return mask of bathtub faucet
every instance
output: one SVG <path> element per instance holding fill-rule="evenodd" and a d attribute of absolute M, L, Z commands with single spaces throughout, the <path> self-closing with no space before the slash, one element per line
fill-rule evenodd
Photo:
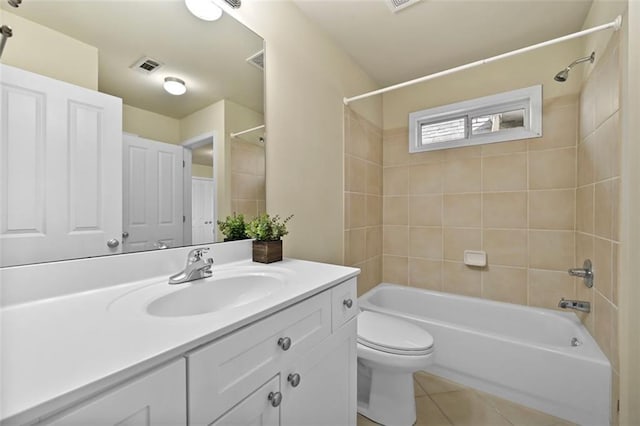
<path fill-rule="evenodd" d="M 586 301 L 574 300 L 567 300 L 562 297 L 558 305 L 559 308 L 568 309 L 572 309 L 580 311 L 590 313 L 590 302 Z"/>

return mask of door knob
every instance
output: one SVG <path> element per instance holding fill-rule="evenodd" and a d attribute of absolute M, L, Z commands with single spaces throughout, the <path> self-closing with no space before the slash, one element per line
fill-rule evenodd
<path fill-rule="evenodd" d="M 114 238 L 107 241 L 107 246 L 110 248 L 115 248 L 119 246 L 119 242 L 118 240 Z"/>

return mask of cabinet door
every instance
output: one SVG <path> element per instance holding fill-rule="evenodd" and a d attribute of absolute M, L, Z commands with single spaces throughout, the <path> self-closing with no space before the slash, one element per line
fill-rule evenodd
<path fill-rule="evenodd" d="M 229 425 L 246 426 L 276 426 L 280 424 L 280 402 L 276 399 L 280 389 L 279 383 L 280 377 L 276 376 L 243 400 L 220 418 L 211 424 L 214 426 L 225 426 Z M 269 395 L 274 397 L 270 400 Z"/>
<path fill-rule="evenodd" d="M 352 319 L 335 333 L 309 352 L 299 358 L 292 368 L 284 370 L 282 376 L 283 399 L 281 417 L 282 425 L 290 426 L 314 425 L 323 426 L 330 425 L 335 426 L 356 425 L 356 320 Z M 299 374 L 299 381 L 295 387 L 297 379 L 295 374 Z"/>
<path fill-rule="evenodd" d="M 118 253 L 122 247 L 106 244 L 113 239 L 120 240 L 122 232 L 122 101 L 117 98 L 16 68 L 0 64 L 0 176 L 0 245 L 2 266 Z"/>
<path fill-rule="evenodd" d="M 186 425 L 186 364 L 183 358 L 164 367 L 132 381 L 92 400 L 82 406 L 64 414 L 48 424 L 59 425 L 84 425 L 99 426 L 116 425 L 120 426 L 173 425 Z"/>

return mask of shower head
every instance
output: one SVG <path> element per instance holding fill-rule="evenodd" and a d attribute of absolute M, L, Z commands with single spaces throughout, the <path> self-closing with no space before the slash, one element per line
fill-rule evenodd
<path fill-rule="evenodd" d="M 578 59 L 573 62 L 563 70 L 559 72 L 555 75 L 554 80 L 560 82 L 565 82 L 568 78 L 569 72 L 573 66 L 577 64 L 589 61 L 591 63 L 593 63 L 595 59 L 595 52 L 592 52 L 590 56 Z"/>

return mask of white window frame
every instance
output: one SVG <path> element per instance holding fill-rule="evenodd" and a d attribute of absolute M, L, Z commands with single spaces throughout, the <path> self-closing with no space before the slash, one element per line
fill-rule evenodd
<path fill-rule="evenodd" d="M 449 148 L 469 146 L 540 137 L 542 136 L 542 84 L 525 88 L 437 107 L 415 112 L 409 114 L 409 152 L 412 153 L 445 149 Z M 524 109 L 524 127 L 515 128 L 474 135 L 471 129 L 471 121 L 473 117 L 510 111 Z M 421 140 L 421 125 L 457 119 L 466 117 L 465 138 L 442 142 L 438 142 L 422 145 Z"/>

